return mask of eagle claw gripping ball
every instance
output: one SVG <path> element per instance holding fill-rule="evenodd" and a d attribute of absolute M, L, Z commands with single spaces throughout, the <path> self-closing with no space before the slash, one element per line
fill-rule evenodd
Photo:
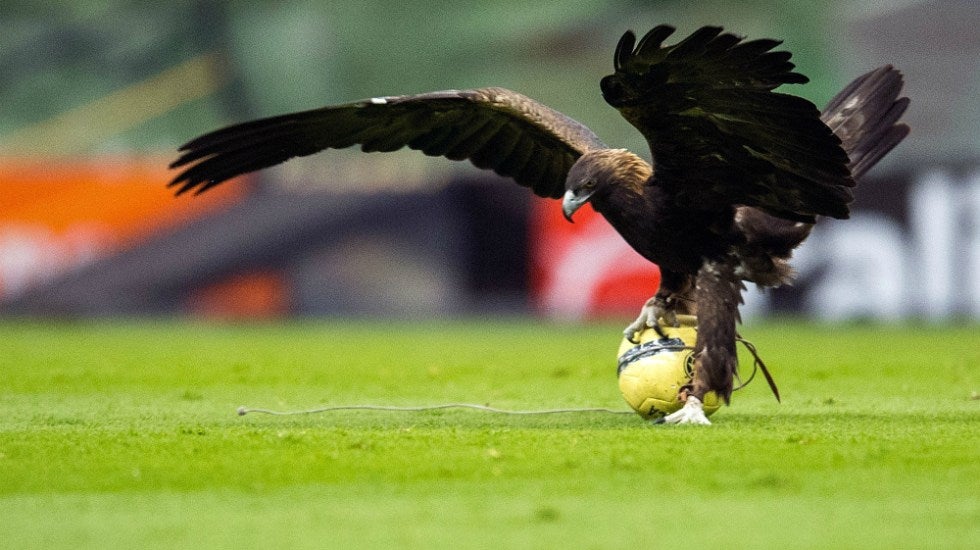
<path fill-rule="evenodd" d="M 663 339 L 654 329 L 647 329 L 640 333 L 638 345 L 624 338 L 620 345 L 618 353 L 619 362 L 618 369 L 619 388 L 626 402 L 639 414 L 646 419 L 656 419 L 681 409 L 683 404 L 678 397 L 678 391 L 691 381 L 694 361 L 693 350 L 697 337 L 696 317 L 688 315 L 677 315 L 680 327 L 660 326 L 667 337 Z M 709 416 L 721 406 L 715 392 L 708 392 L 703 400 L 705 414 Z"/>

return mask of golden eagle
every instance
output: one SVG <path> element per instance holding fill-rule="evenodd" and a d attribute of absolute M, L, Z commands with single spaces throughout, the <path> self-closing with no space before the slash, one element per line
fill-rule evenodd
<path fill-rule="evenodd" d="M 247 122 L 205 134 L 185 144 L 171 168 L 184 168 L 171 183 L 179 194 L 193 190 L 200 193 L 232 177 L 326 149 L 360 145 L 363 152 L 393 151 L 407 146 L 429 155 L 464 160 L 508 177 L 543 197 L 560 198 L 567 219 L 588 201 L 635 250 L 662 269 L 662 286 L 625 332 L 631 340 L 642 329 L 675 322 L 677 313 L 697 313 L 699 329 L 693 380 L 681 393 L 687 404 L 669 422 L 708 423 L 701 410 L 702 395 L 713 390 L 728 402 L 737 363 L 735 345 L 742 280 L 769 287 L 785 283 L 791 275 L 787 261 L 820 215 L 847 219 L 855 181 L 907 135 L 908 127 L 897 122 L 907 106 L 900 73 L 888 65 L 861 76 L 834 97 L 822 113 L 808 100 L 773 91 L 779 85 L 805 83 L 786 51 L 773 51 L 780 41 L 765 39 L 747 41 L 718 27 L 702 27 L 673 46 L 662 44 L 675 30 L 665 24 L 652 29 L 637 43 L 633 32 L 624 33 L 614 52 L 614 73 L 600 80 L 602 95 L 646 138 L 652 153 L 652 164 L 624 149 L 608 148 L 588 127 L 522 94 L 495 87 L 376 98 Z"/>

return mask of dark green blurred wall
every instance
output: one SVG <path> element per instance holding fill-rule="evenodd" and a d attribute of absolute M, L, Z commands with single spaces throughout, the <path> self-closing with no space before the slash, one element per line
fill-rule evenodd
<path fill-rule="evenodd" d="M 623 30 L 630 27 L 640 32 L 663 21 L 679 26 L 679 35 L 704 24 L 721 24 L 740 34 L 785 38 L 801 69 L 814 78 L 814 84 L 793 91 L 815 100 L 825 100 L 840 83 L 828 58 L 835 37 L 825 31 L 829 2 L 761 1 L 741 2 L 666 2 L 590 1 L 531 3 L 521 0 L 444 0 L 424 2 L 225 2 L 178 0 L 167 3 L 77 1 L 72 3 L 7 1 L 0 6 L 0 101 L 5 107 L 0 123 L 0 152 L 8 135 L 26 132 L 54 116 L 156 75 L 167 68 L 210 51 L 224 52 L 223 66 L 229 78 L 221 92 L 181 106 L 94 144 L 78 140 L 78 153 L 166 149 L 199 132 L 229 121 L 371 96 L 489 85 L 512 87 L 544 101 L 594 127 L 608 142 L 637 146 L 639 137 L 600 100 L 597 81 L 610 67 L 612 49 Z M 35 153 L 44 154 L 45 143 L 37 143 Z"/>

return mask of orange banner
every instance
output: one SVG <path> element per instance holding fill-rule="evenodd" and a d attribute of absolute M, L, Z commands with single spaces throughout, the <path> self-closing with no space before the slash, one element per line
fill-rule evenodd
<path fill-rule="evenodd" d="M 93 159 L 0 158 L 0 297 L 9 297 L 102 256 L 132 245 L 153 234 L 228 205 L 240 199 L 246 189 L 243 185 L 224 185 L 196 198 L 175 199 L 166 184 L 173 175 L 167 168 L 169 159 L 158 157 L 110 157 Z"/>

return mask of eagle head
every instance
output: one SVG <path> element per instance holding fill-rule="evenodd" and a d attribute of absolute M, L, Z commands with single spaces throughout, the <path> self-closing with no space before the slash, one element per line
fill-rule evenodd
<path fill-rule="evenodd" d="M 651 165 L 636 155 L 624 149 L 597 149 L 585 153 L 573 164 L 567 176 L 562 205 L 565 218 L 572 223 L 572 215 L 587 202 L 592 202 L 595 207 L 598 200 L 617 187 L 625 186 L 639 191 L 653 173 Z"/>

